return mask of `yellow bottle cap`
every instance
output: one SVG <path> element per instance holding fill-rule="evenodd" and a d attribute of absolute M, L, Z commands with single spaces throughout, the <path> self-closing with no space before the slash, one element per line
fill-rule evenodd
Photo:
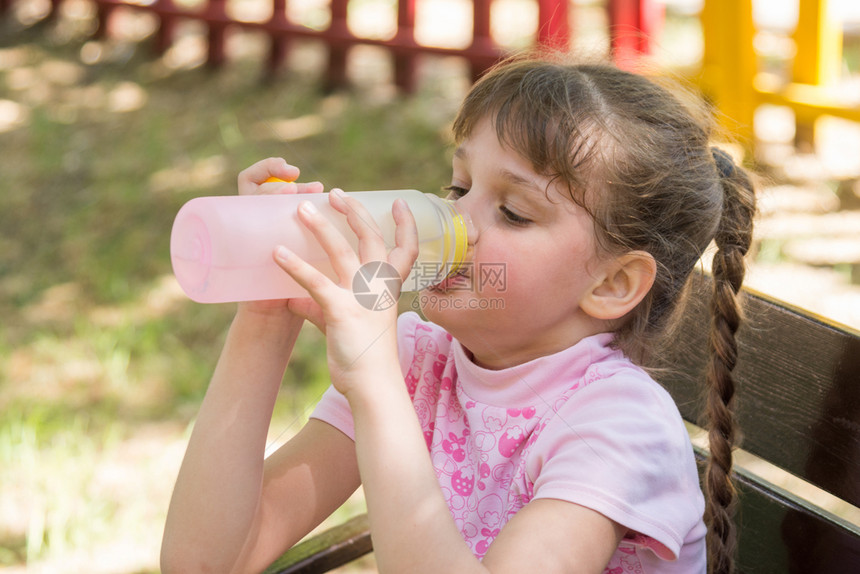
<path fill-rule="evenodd" d="M 455 275 L 462 265 L 464 261 L 468 248 L 468 240 L 466 223 L 462 214 L 455 210 L 455 214 L 451 221 L 454 233 L 454 253 L 453 258 L 450 264 L 450 270 L 447 277 Z M 450 246 L 446 245 L 445 252 L 448 252 Z M 447 240 L 451 236 L 445 236 Z"/>
<path fill-rule="evenodd" d="M 273 176 L 268 178 L 263 182 L 266 183 L 276 182 L 285 183 L 292 183 L 292 181 L 284 180 Z"/>

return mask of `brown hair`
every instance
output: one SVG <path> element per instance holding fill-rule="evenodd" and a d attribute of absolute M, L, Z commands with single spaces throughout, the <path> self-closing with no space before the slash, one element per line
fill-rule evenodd
<path fill-rule="evenodd" d="M 735 429 L 732 407 L 734 384 L 731 374 L 736 358 L 735 333 L 742 317 L 737 295 L 744 277 L 744 257 L 751 243 L 755 198 L 750 176 L 726 154 L 710 146 L 711 129 L 708 114 L 699 112 L 650 79 L 603 64 L 574 64 L 545 56 L 509 59 L 490 71 L 469 92 L 453 125 L 455 141 L 463 142 L 482 118 L 492 118 L 500 143 L 511 147 L 531 162 L 536 172 L 566 184 L 572 199 L 592 214 L 600 247 L 618 254 L 639 249 L 652 254 L 658 266 L 655 282 L 647 297 L 616 328 L 616 345 L 647 367 L 679 317 L 692 271 L 712 240 L 718 246 L 713 265 L 714 285 L 707 394 L 711 453 L 706 479 L 709 562 L 711 573 L 732 572 L 735 534 L 732 517 L 735 495 L 730 476 Z"/>

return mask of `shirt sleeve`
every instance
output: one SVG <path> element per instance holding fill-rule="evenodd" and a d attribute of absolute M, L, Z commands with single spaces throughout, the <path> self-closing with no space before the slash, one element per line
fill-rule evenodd
<path fill-rule="evenodd" d="M 679 413 L 668 393 L 644 375 L 633 371 L 628 375 L 622 371 L 579 390 L 561 406 L 540 434 L 535 445 L 535 453 L 528 462 L 529 476 L 534 477 L 534 499 L 547 498 L 569 501 L 592 509 L 645 537 L 645 544 L 664 560 L 677 560 L 681 548 L 701 523 L 704 505 L 690 442 Z"/>
<path fill-rule="evenodd" d="M 354 424 L 350 407 L 345 397 L 330 385 L 321 398 L 310 417 L 330 424 L 354 440 Z M 415 331 L 422 322 L 419 316 L 412 311 L 399 315 L 397 323 L 398 352 L 401 371 L 405 373 L 413 358 L 415 351 Z"/>

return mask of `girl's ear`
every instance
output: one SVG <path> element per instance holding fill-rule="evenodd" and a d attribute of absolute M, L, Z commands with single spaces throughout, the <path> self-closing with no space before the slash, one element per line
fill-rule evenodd
<path fill-rule="evenodd" d="M 601 273 L 589 291 L 585 294 L 580 303 L 580 307 L 591 317 L 603 320 L 614 320 L 622 317 L 635 308 L 651 289 L 656 276 L 656 262 L 651 254 L 643 251 L 633 251 L 604 263 Z"/>

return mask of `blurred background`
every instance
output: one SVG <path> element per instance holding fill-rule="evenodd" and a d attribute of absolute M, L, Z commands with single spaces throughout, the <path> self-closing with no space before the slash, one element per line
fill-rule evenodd
<path fill-rule="evenodd" d="M 174 215 L 185 201 L 199 195 L 235 194 L 236 173 L 262 157 L 280 156 L 303 169 L 302 178 L 349 190 L 403 188 L 437 191 L 448 182 L 450 157 L 448 127 L 481 59 L 464 59 L 455 52 L 473 45 L 473 9 L 470 0 L 425 0 L 415 3 L 415 41 L 441 50 L 418 55 L 407 93 L 383 44 L 398 32 L 397 0 L 351 0 L 346 20 L 353 35 L 380 41 L 354 44 L 345 57 L 343 82 L 332 81 L 327 44 L 311 34 L 300 36 L 273 66 L 269 36 L 250 25 L 226 28 L 220 67 L 213 66 L 207 24 L 196 18 L 175 19 L 166 43 L 150 0 L 127 1 L 99 29 L 100 11 L 94 0 L 2 0 L 0 18 L 0 570 L 12 572 L 157 573 L 161 531 L 172 485 L 196 414 L 234 309 L 230 305 L 197 305 L 184 298 L 171 273 L 167 243 Z M 838 322 L 860 328 L 860 60 L 860 5 L 852 0 L 812 2 L 820 12 L 810 13 L 796 0 L 726 1 L 717 16 L 703 17 L 703 0 L 665 0 L 649 26 L 645 50 L 650 64 L 700 89 L 716 105 L 733 140 L 727 147 L 757 169 L 762 181 L 761 222 L 748 285 Z M 271 449 L 296 432 L 328 383 L 322 338 L 309 328 L 285 378 L 272 426 Z M 512 51 L 533 45 L 543 22 L 535 0 L 496 0 L 492 5 L 491 34 L 498 49 Z M 605 1 L 574 0 L 568 4 L 570 49 L 599 55 L 610 53 L 614 30 Z M 291 23 L 319 33 L 333 25 L 329 0 L 291 0 L 285 13 Z M 221 1 L 229 18 L 248 24 L 272 19 L 272 0 Z M 801 71 L 798 34 L 812 26 L 820 50 Z M 715 56 L 704 40 L 709 26 L 720 24 L 725 44 Z M 208 0 L 173 0 L 177 10 L 202 13 Z M 361 510 L 360 493 L 337 514 L 341 518 Z M 830 40 L 838 29 L 838 51 Z"/>

